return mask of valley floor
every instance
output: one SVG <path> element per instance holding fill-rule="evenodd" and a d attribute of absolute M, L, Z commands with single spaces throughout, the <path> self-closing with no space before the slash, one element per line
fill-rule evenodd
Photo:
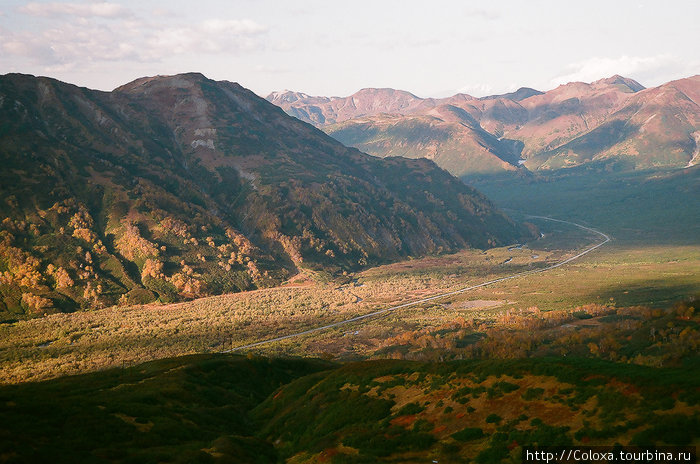
<path fill-rule="evenodd" d="M 171 305 L 148 305 L 57 315 L 0 326 L 0 375 L 4 383 L 15 383 L 132 364 L 149 360 L 202 352 L 222 352 L 270 338 L 293 334 L 425 298 L 558 263 L 601 241 L 598 236 L 567 224 L 534 220 L 545 232 L 545 237 L 525 246 L 511 246 L 484 251 L 468 250 L 456 254 L 407 261 L 370 269 L 340 283 L 315 280 L 313 274 L 288 286 L 209 298 Z M 354 322 L 251 349 L 260 354 L 318 356 L 345 360 L 387 356 L 420 359 L 469 355 L 456 349 L 459 330 L 446 329 L 466 324 L 497 326 L 497 320 L 513 313 L 573 319 L 578 307 L 595 305 L 598 317 L 622 308 L 640 305 L 665 309 L 688 295 L 700 293 L 700 246 L 646 246 L 624 245 L 615 240 L 581 259 L 543 273 L 526 275 Z M 399 343 L 401 337 L 410 339 L 428 337 L 420 342 Z M 427 341 L 436 332 L 441 333 L 435 340 Z"/>
<path fill-rule="evenodd" d="M 542 250 L 497 248 L 486 251 L 466 250 L 456 254 L 410 261 L 374 268 L 349 278 L 345 282 L 323 281 L 311 272 L 287 286 L 200 299 L 189 302 L 167 305 L 143 305 L 128 307 L 116 307 L 93 311 L 56 315 L 0 326 L 0 371 L 5 382 L 33 380 L 117 366 L 123 366 L 147 360 L 201 352 L 220 352 L 276 336 L 282 336 L 364 315 L 381 309 L 558 262 L 573 254 L 569 251 L 545 249 L 550 241 L 544 240 Z M 583 244 L 590 243 L 593 237 L 572 230 L 570 239 Z"/>

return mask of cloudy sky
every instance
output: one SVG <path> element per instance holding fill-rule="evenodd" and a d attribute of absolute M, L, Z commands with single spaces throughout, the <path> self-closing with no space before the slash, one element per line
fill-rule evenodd
<path fill-rule="evenodd" d="M 263 96 L 274 90 L 292 89 L 315 95 L 348 95 L 364 87 L 392 87 L 411 91 L 420 96 L 448 96 L 460 91 L 477 96 L 511 91 L 523 85 L 546 91 L 564 82 L 579 80 L 587 82 L 615 74 L 631 77 L 648 86 L 700 73 L 698 31 L 700 4 L 697 0 L 593 0 L 572 2 L 559 0 L 426 1 L 244 0 L 109 0 L 33 1 L 0 0 L 0 74 L 15 72 L 44 75 L 96 89 L 108 90 L 141 76 L 198 71 L 213 79 L 236 81 Z"/>

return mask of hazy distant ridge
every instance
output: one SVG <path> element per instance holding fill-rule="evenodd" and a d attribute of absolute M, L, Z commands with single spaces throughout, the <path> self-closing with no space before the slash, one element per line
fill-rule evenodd
<path fill-rule="evenodd" d="M 429 158 L 456 175 L 511 171 L 521 164 L 530 169 L 560 169 L 595 161 L 622 160 L 631 168 L 679 168 L 699 162 L 700 114 L 697 97 L 700 90 L 700 76 L 690 77 L 648 89 L 632 79 L 616 75 L 590 83 L 573 82 L 545 92 L 523 87 L 512 93 L 477 98 L 464 94 L 438 99 L 417 97 L 411 93 L 392 89 L 363 89 L 348 97 L 313 97 L 288 91 L 271 93 L 267 98 L 293 116 L 316 125 L 342 142 L 377 156 L 397 155 Z M 462 115 L 455 117 L 457 109 Z"/>

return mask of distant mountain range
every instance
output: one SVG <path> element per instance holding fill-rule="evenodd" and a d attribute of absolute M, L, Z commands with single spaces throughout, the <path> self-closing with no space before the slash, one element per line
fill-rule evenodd
<path fill-rule="evenodd" d="M 313 97 L 295 92 L 274 92 L 266 98 L 289 114 L 317 126 L 343 143 L 380 157 L 398 155 L 414 158 L 429 158 L 457 176 L 518 170 L 521 164 L 532 170 L 557 169 L 576 166 L 594 161 L 623 161 L 629 169 L 676 168 L 697 164 L 700 160 L 700 76 L 695 76 L 647 89 L 634 80 L 617 75 L 588 84 L 575 81 L 546 92 L 522 88 L 513 93 L 477 98 L 462 94 L 440 99 L 418 97 L 408 92 L 391 89 L 364 89 L 348 97 Z"/>
<path fill-rule="evenodd" d="M 81 88 L 47 78 L 13 74 L 0 76 L 0 314 L 5 319 L 24 314 L 34 315 L 121 303 L 168 301 L 255 288 L 281 282 L 300 267 L 337 272 L 402 258 L 468 247 L 488 247 L 512 242 L 530 232 L 502 214 L 482 195 L 427 160 L 379 159 L 346 147 L 315 128 L 296 119 L 235 83 L 212 81 L 199 74 L 142 78 L 108 93 Z"/>

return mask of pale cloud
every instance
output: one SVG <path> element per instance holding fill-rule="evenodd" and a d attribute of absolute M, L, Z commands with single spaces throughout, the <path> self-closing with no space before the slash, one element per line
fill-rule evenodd
<path fill-rule="evenodd" d="M 172 18 L 177 16 L 176 13 L 168 9 L 160 8 L 155 8 L 150 11 L 150 14 L 157 17 L 168 18 Z"/>
<path fill-rule="evenodd" d="M 700 1 L 681 0 L 675 9 L 663 2 L 632 0 L 609 2 L 594 0 L 586 6 L 552 0 L 528 2 L 509 0 L 453 2 L 422 2 L 418 0 L 360 0 L 356 2 L 253 0 L 144 1 L 140 0 L 5 0 L 0 12 L 0 73 L 14 71 L 47 75 L 105 89 L 144 73 L 159 74 L 196 70 L 268 89 L 298 86 L 315 95 L 346 94 L 363 87 L 382 85 L 402 88 L 423 96 L 449 96 L 459 90 L 477 96 L 504 93 L 524 85 L 544 91 L 566 81 L 592 81 L 618 73 L 633 78 L 647 87 L 700 72 L 696 30 Z M 290 72 L 272 71 L 276 67 Z"/>
<path fill-rule="evenodd" d="M 550 81 L 551 87 L 575 81 L 590 82 L 617 74 L 627 77 L 632 77 L 644 85 L 657 85 L 672 79 L 676 76 L 685 74 L 689 75 L 698 68 L 698 61 L 690 62 L 668 54 L 657 55 L 644 57 L 624 55 L 616 58 L 602 57 L 595 57 L 568 65 L 564 74 L 558 76 Z"/>
<path fill-rule="evenodd" d="M 34 57 L 38 60 L 49 62 L 53 62 L 53 52 L 50 46 L 39 41 L 33 40 L 31 36 L 22 37 L 0 34 L 0 40 L 2 44 L 0 47 L 5 54 L 19 56 L 30 56 Z"/>
<path fill-rule="evenodd" d="M 498 11 L 476 8 L 472 8 L 474 9 L 469 9 L 465 11 L 466 16 L 471 17 L 478 19 L 491 21 L 501 19 L 501 15 Z"/>
<path fill-rule="evenodd" d="M 413 50 L 420 48 L 436 47 L 445 42 L 445 38 L 433 37 L 425 37 L 410 35 L 406 35 L 401 38 L 396 36 L 376 38 L 362 38 L 358 40 L 358 44 L 365 48 L 378 49 L 387 52 L 398 50 Z"/>
<path fill-rule="evenodd" d="M 200 26 L 204 32 L 210 33 L 233 34 L 256 34 L 266 32 L 267 28 L 249 19 L 239 20 L 229 20 L 213 19 L 202 22 Z"/>
<path fill-rule="evenodd" d="M 92 63 L 123 61 L 146 62 L 158 62 L 164 58 L 191 53 L 216 54 L 234 53 L 262 48 L 261 36 L 266 33 L 267 28 L 249 19 L 212 19 L 184 24 L 173 24 L 165 25 L 151 20 L 147 21 L 127 16 L 116 21 L 98 21 L 83 16 L 53 21 L 51 26 L 37 32 L 0 30 L 0 49 L 5 55 L 21 57 L 43 66 L 48 70 L 58 70 L 73 69 Z"/>
<path fill-rule="evenodd" d="M 53 17 L 59 15 L 77 17 L 95 17 L 115 19 L 128 17 L 134 15 L 130 10 L 118 4 L 105 2 L 97 3 L 59 3 L 61 2 L 43 3 L 32 2 L 19 8 L 19 12 L 33 16 L 46 17 Z"/>
<path fill-rule="evenodd" d="M 2 42 L 2 51 L 9 55 L 21 56 L 52 69 L 66 69 L 92 62 L 101 61 L 112 61 L 139 58 L 139 48 L 120 33 L 115 34 L 111 27 L 102 25 L 72 23 L 64 24 L 60 27 L 46 29 L 38 33 L 21 32 L 0 36 Z"/>
<path fill-rule="evenodd" d="M 288 73 L 292 72 L 292 69 L 278 66 L 270 65 L 257 65 L 254 67 L 255 71 L 256 71 L 268 74 L 275 74 Z"/>
<path fill-rule="evenodd" d="M 267 28 L 251 20 L 223 20 L 215 19 L 184 26 L 158 29 L 153 32 L 146 38 L 144 55 L 158 55 L 162 53 L 175 53 L 179 54 L 192 52 L 211 53 L 216 54 L 234 51 L 253 50 L 260 47 L 259 36 L 267 31 Z"/>

